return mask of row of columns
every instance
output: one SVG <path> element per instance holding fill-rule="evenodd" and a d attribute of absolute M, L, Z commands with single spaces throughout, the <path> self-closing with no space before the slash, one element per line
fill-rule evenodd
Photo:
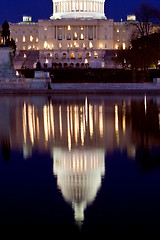
<path fill-rule="evenodd" d="M 81 32 L 84 36 L 84 39 L 88 39 L 89 33 L 92 34 L 94 40 L 95 39 L 97 38 L 97 27 L 93 25 L 94 26 L 83 26 L 83 30 L 81 30 L 81 26 L 71 26 L 71 30 L 69 31 L 67 30 L 67 26 L 62 27 L 61 31 L 60 29 L 59 31 L 60 26 L 55 26 L 54 32 L 55 34 L 54 33 L 54 38 L 56 39 L 58 38 L 58 34 L 62 34 L 62 40 L 65 39 L 67 39 L 67 35 L 70 34 L 71 34 L 71 38 L 73 41 L 73 36 L 75 31 L 77 34 L 77 40 L 79 40 Z M 92 27 L 92 30 L 90 30 L 90 27 Z M 76 30 L 75 30 L 76 27 L 78 29 Z M 75 29 L 73 30 L 72 29 L 72 28 Z"/>
<path fill-rule="evenodd" d="M 104 2 L 100 1 L 88 1 L 84 0 L 76 1 L 77 0 L 73 1 L 72 0 L 68 1 L 63 1 L 53 2 L 53 16 L 56 13 L 75 12 L 73 11 L 84 12 L 91 12 L 100 13 L 104 13 Z"/>

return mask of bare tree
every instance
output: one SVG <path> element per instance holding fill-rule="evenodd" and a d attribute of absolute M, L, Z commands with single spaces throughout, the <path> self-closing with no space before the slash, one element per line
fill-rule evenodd
<path fill-rule="evenodd" d="M 160 20 L 160 10 L 153 6 L 146 3 L 142 3 L 139 8 L 135 10 L 136 20 L 137 21 L 130 23 L 133 24 L 135 26 L 137 31 L 134 31 L 137 33 L 133 35 L 135 39 L 135 35 L 138 35 L 138 37 L 142 37 L 147 36 L 152 33 L 152 29 L 153 23 L 154 23 Z"/>

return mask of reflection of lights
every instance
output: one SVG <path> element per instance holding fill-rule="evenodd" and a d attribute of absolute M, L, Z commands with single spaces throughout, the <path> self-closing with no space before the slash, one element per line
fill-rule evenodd
<path fill-rule="evenodd" d="M 144 102 L 145 112 L 146 115 L 147 109 L 147 98 L 145 94 L 144 98 Z"/>
<path fill-rule="evenodd" d="M 37 116 L 36 120 L 37 130 L 37 138 L 39 141 L 39 118 Z"/>
<path fill-rule="evenodd" d="M 47 112 L 47 107 L 46 104 L 43 108 L 43 112 L 44 126 L 45 140 L 48 141 L 48 125 Z"/>
<path fill-rule="evenodd" d="M 88 101 L 86 96 L 85 103 L 85 113 L 86 125 L 88 124 Z"/>
<path fill-rule="evenodd" d="M 103 111 L 102 106 L 99 106 L 99 125 L 100 137 L 103 137 Z"/>
<path fill-rule="evenodd" d="M 61 110 L 61 106 L 59 106 L 59 125 L 60 135 L 62 138 L 62 117 Z"/>
<path fill-rule="evenodd" d="M 74 129 L 75 141 L 77 145 L 79 133 L 79 118 L 78 107 L 76 106 L 74 106 L 74 124 L 75 122 L 74 126 L 76 127 Z"/>
<path fill-rule="evenodd" d="M 26 108 L 26 103 L 24 103 L 22 114 L 23 122 L 23 129 L 24 143 L 26 143 L 27 128 L 27 121 Z"/>
<path fill-rule="evenodd" d="M 69 106 L 67 106 L 67 124 L 68 138 L 68 146 L 69 152 L 71 149 L 71 137 L 70 124 L 69 111 Z"/>
<path fill-rule="evenodd" d="M 126 129 L 126 107 L 125 102 L 122 107 L 122 126 L 123 132 L 125 135 Z"/>
<path fill-rule="evenodd" d="M 30 139 L 32 143 L 33 145 L 34 143 L 34 133 L 33 118 L 33 110 L 31 106 L 29 104 L 28 106 L 28 123 L 29 129 Z"/>
<path fill-rule="evenodd" d="M 118 107 L 119 106 L 115 105 L 115 129 L 117 140 L 118 145 L 119 143 L 119 126 L 118 113 Z"/>
<path fill-rule="evenodd" d="M 53 106 L 54 105 L 50 104 L 50 117 L 51 125 L 51 129 L 53 137 L 54 137 L 55 132 L 54 125 L 54 113 Z"/>
<path fill-rule="evenodd" d="M 89 103 L 89 124 L 90 136 L 92 139 L 93 135 L 93 108 Z"/>

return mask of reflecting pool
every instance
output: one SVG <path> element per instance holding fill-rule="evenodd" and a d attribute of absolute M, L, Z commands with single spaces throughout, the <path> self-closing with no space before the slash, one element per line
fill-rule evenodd
<path fill-rule="evenodd" d="M 59 95 L 55 96 L 0 96 L 0 224 L 4 226 L 49 226 L 53 229 L 64 229 L 73 234 L 124 231 L 136 232 L 140 231 L 145 232 L 149 230 L 158 231 L 160 223 L 160 97 L 144 95 L 136 96 L 96 96 L 92 95 L 84 96 L 68 96 Z"/>

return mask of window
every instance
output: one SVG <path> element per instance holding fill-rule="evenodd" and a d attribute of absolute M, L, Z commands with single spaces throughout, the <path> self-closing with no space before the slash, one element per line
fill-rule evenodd
<path fill-rule="evenodd" d="M 119 33 L 119 29 L 117 29 L 117 33 Z"/>
<path fill-rule="evenodd" d="M 59 48 L 62 48 L 62 44 L 60 42 L 59 44 Z"/>
<path fill-rule="evenodd" d="M 72 59 L 75 59 L 75 54 L 72 52 L 70 55 L 71 60 Z"/>
<path fill-rule="evenodd" d="M 77 40 L 78 34 L 77 36 L 77 32 L 74 32 L 74 36 L 73 39 L 76 40 Z"/>
<path fill-rule="evenodd" d="M 94 52 L 94 58 L 97 59 L 98 59 L 98 53 L 96 52 Z"/>
<path fill-rule="evenodd" d="M 38 37 L 36 37 L 36 42 L 38 42 Z"/>
<path fill-rule="evenodd" d="M 71 30 L 71 26 L 69 24 L 67 28 L 69 31 Z"/>
<path fill-rule="evenodd" d="M 30 36 L 30 42 L 33 42 L 33 36 Z"/>
<path fill-rule="evenodd" d="M 81 32 L 80 36 L 80 40 L 84 40 L 84 36 Z"/>
<path fill-rule="evenodd" d="M 45 40 L 44 45 L 45 50 L 48 46 L 48 44 Z"/>
<path fill-rule="evenodd" d="M 47 31 L 47 27 L 46 28 L 45 26 L 44 31 Z"/>
<path fill-rule="evenodd" d="M 63 53 L 62 58 L 62 59 L 66 59 L 66 53 Z"/>
<path fill-rule="evenodd" d="M 78 59 L 82 59 L 82 53 L 79 53 L 78 55 Z"/>
<path fill-rule="evenodd" d="M 89 34 L 89 40 L 93 40 L 93 35 L 91 34 Z"/>
<path fill-rule="evenodd" d="M 58 36 L 58 40 L 62 40 L 62 34 L 59 34 Z"/>
<path fill-rule="evenodd" d="M 93 43 L 91 42 L 89 42 L 89 48 L 93 48 Z"/>
<path fill-rule="evenodd" d="M 107 34 L 105 34 L 105 40 L 107 40 Z"/>
<path fill-rule="evenodd" d="M 55 59 L 58 59 L 58 53 L 55 53 Z"/>
<path fill-rule="evenodd" d="M 25 42 L 26 40 L 25 36 L 24 35 L 22 41 Z"/>
<path fill-rule="evenodd" d="M 67 40 L 71 40 L 71 34 L 68 34 L 67 36 Z"/>

